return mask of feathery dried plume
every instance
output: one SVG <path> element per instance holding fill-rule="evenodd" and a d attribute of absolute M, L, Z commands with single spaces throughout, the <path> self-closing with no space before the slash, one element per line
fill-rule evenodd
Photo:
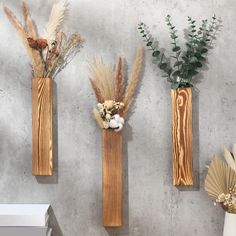
<path fill-rule="evenodd" d="M 65 15 L 68 9 L 68 3 L 66 0 L 62 0 L 56 4 L 54 4 L 50 15 L 49 20 L 46 26 L 44 38 L 46 38 L 50 47 L 52 46 L 50 45 L 54 42 L 59 31 L 61 31 L 65 17 Z"/>
<path fill-rule="evenodd" d="M 121 57 L 119 57 L 119 61 L 118 63 L 116 79 L 115 88 L 115 100 L 118 101 L 122 101 L 123 99 L 124 93 L 123 76 L 123 70 L 122 61 Z"/>
<path fill-rule="evenodd" d="M 28 43 L 27 39 L 27 35 L 22 24 L 18 21 L 16 17 L 9 8 L 5 7 L 4 6 L 4 11 L 9 20 L 16 30 L 20 38 L 26 49 L 27 53 L 28 54 L 33 68 L 35 78 L 36 77 L 41 77 L 43 73 L 43 65 L 41 56 L 39 52 L 31 49 Z"/>
<path fill-rule="evenodd" d="M 30 13 L 28 5 L 23 1 L 21 1 L 21 5 L 24 18 L 25 26 L 25 31 L 28 37 L 33 37 L 31 38 L 36 39 L 37 37 L 37 31 L 35 27 L 34 23 L 30 15 Z"/>
<path fill-rule="evenodd" d="M 9 20 L 15 28 L 21 39 L 29 55 L 33 69 L 33 73 L 34 77 L 48 77 L 52 78 L 58 74 L 70 61 L 76 54 L 84 41 L 81 38 L 79 34 L 75 33 L 70 36 L 68 41 L 65 36 L 60 30 L 62 26 L 67 8 L 68 5 L 66 1 L 63 0 L 53 6 L 50 18 L 46 28 L 46 35 L 47 39 L 37 36 L 37 31 L 33 21 L 30 15 L 30 12 L 28 7 L 23 0 L 21 4 L 24 20 L 24 26 L 20 23 L 8 7 L 4 7 L 5 14 L 6 14 Z"/>
<path fill-rule="evenodd" d="M 89 79 L 91 84 L 92 88 L 93 89 L 97 99 L 98 104 L 99 103 L 103 103 L 104 101 L 104 99 L 100 90 L 97 86 L 95 82 L 91 79 Z"/>
<path fill-rule="evenodd" d="M 143 55 L 143 50 L 142 48 L 138 48 L 136 53 L 136 57 L 133 70 L 132 73 L 131 78 L 127 87 L 123 102 L 124 103 L 124 107 L 123 114 L 126 115 L 131 103 L 132 103 L 134 92 L 136 88 L 138 80 L 142 65 Z"/>
<path fill-rule="evenodd" d="M 115 100 L 115 73 L 114 73 L 112 65 L 107 65 L 103 63 L 101 59 L 95 59 L 93 62 L 89 63 L 90 77 L 93 82 L 100 91 L 102 95 L 104 100 Z"/>
<path fill-rule="evenodd" d="M 95 118 L 96 119 L 98 124 L 100 127 L 101 128 L 103 129 L 104 128 L 103 119 L 102 119 L 100 114 L 97 109 L 93 109 L 94 114 Z"/>

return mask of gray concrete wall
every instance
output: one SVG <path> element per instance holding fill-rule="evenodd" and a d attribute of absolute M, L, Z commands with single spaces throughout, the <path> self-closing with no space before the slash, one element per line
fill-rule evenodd
<path fill-rule="evenodd" d="M 53 211 L 54 236 L 109 236 L 113 235 L 152 236 L 221 236 L 224 216 L 223 210 L 214 206 L 203 189 L 203 181 L 206 173 L 205 166 L 214 154 L 221 154 L 223 146 L 230 147 L 236 140 L 235 124 L 236 114 L 236 82 L 235 78 L 236 32 L 236 2 L 232 0 L 211 0 L 206 1 L 196 0 L 112 0 L 70 0 L 71 10 L 66 26 L 67 33 L 79 30 L 86 40 L 86 44 L 82 51 L 75 59 L 56 79 L 55 97 L 57 97 L 57 108 L 54 112 L 56 121 L 58 142 L 58 161 L 55 177 L 34 178 L 31 174 L 31 70 L 26 53 L 14 30 L 1 11 L 0 16 L 0 182 L 0 203 L 51 203 Z M 125 57 L 130 71 L 134 58 L 136 47 L 143 44 L 136 28 L 137 23 L 142 20 L 151 26 L 154 35 L 160 39 L 162 47 L 169 47 L 169 37 L 164 18 L 167 13 L 172 14 L 181 35 L 186 24 L 188 14 L 199 20 L 215 13 L 221 16 L 224 25 L 214 50 L 210 53 L 208 68 L 198 77 L 202 81 L 196 86 L 199 91 L 194 93 L 194 164 L 196 184 L 193 188 L 179 189 L 171 185 L 171 122 L 170 89 L 160 72 L 151 62 L 150 54 L 146 51 L 144 68 L 138 95 L 133 108 L 133 112 L 125 126 L 124 133 L 125 144 L 124 149 L 124 214 L 125 224 L 123 228 L 114 230 L 107 230 L 102 227 L 101 214 L 101 132 L 94 119 L 92 111 L 96 101 L 88 83 L 87 59 L 100 54 L 106 62 L 115 62 L 119 54 Z M 53 1 L 27 0 L 34 18 L 40 26 L 45 26 Z M 19 0 L 0 1 L 8 5 L 20 16 Z M 44 27 L 39 27 L 41 33 Z"/>

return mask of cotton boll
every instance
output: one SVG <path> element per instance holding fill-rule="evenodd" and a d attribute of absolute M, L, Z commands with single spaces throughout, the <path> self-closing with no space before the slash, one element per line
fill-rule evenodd
<path fill-rule="evenodd" d="M 115 114 L 113 117 L 113 119 L 114 119 L 119 122 L 120 116 L 119 114 Z"/>
<path fill-rule="evenodd" d="M 109 124 L 110 128 L 114 128 L 113 129 L 120 127 L 119 126 L 118 122 L 114 119 L 110 120 Z"/>
<path fill-rule="evenodd" d="M 118 128 L 114 130 L 117 132 L 118 132 L 123 129 L 123 125 L 120 123 Z"/>

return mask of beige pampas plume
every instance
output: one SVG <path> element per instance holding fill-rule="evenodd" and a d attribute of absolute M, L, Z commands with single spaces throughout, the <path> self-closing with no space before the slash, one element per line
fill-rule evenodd
<path fill-rule="evenodd" d="M 101 92 L 98 93 L 101 93 L 103 100 L 115 100 L 115 73 L 113 70 L 113 66 L 109 64 L 104 64 L 101 59 L 95 59 L 89 63 L 90 77 L 90 81 L 92 85 L 93 89 L 96 88 Z M 95 92 L 96 94 L 96 90 L 94 90 Z"/>
<path fill-rule="evenodd" d="M 132 73 L 131 78 L 127 87 L 125 95 L 123 102 L 124 102 L 124 109 L 123 113 L 125 116 L 132 102 L 135 89 L 136 89 L 138 80 L 142 65 L 143 57 L 143 50 L 142 48 L 138 48 L 136 54 L 136 56 L 134 66 Z"/>
<path fill-rule="evenodd" d="M 37 38 L 37 31 L 35 27 L 34 23 L 30 15 L 30 13 L 28 5 L 23 1 L 21 1 L 21 5 L 24 18 L 25 26 L 25 30 L 27 34 L 28 37 L 31 37 L 35 39 Z"/>
<path fill-rule="evenodd" d="M 47 41 L 50 46 L 51 44 L 51 43 L 55 41 L 57 35 L 61 29 L 62 28 L 65 16 L 68 9 L 68 4 L 67 0 L 63 0 L 53 5 L 49 19 L 49 20 L 46 26 L 44 37 Z"/>

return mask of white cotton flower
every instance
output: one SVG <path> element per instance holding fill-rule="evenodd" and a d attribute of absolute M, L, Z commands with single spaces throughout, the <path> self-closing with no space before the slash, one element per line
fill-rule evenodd
<path fill-rule="evenodd" d="M 120 122 L 118 129 L 115 129 L 116 132 L 118 132 L 123 129 L 123 126 Z"/>
<path fill-rule="evenodd" d="M 119 123 L 114 119 L 111 119 L 109 123 L 110 128 L 111 128 L 115 129 L 119 127 Z"/>

